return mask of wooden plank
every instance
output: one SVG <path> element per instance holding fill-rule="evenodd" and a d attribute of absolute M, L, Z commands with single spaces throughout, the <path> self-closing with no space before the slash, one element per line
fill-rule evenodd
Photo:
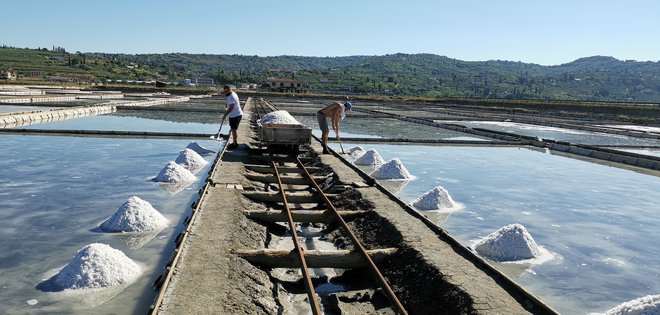
<path fill-rule="evenodd" d="M 313 193 L 303 192 L 305 193 L 287 193 L 287 199 L 289 203 L 317 203 L 322 202 L 325 200 L 317 194 Z M 252 191 L 246 192 L 243 195 L 255 201 L 262 202 L 282 202 L 282 197 L 279 192 L 272 193 L 270 192 L 257 192 Z M 330 194 L 329 197 L 337 196 L 334 194 Z"/>
<path fill-rule="evenodd" d="M 269 174 L 274 174 L 273 168 L 269 165 L 268 165 L 243 164 L 246 169 L 260 173 Z M 281 173 L 304 173 L 301 169 L 296 166 L 278 166 L 278 171 Z M 319 167 L 307 167 L 308 172 L 312 173 L 320 171 L 322 169 Z"/>
<path fill-rule="evenodd" d="M 245 177 L 250 180 L 258 181 L 264 183 L 277 183 L 278 181 L 277 177 L 273 174 L 251 174 L 247 173 L 249 174 L 245 174 Z M 283 184 L 304 185 L 310 184 L 310 182 L 305 178 L 301 176 L 281 176 L 281 180 Z M 324 182 L 327 177 L 323 176 L 313 176 L 314 181 L 318 183 Z"/>

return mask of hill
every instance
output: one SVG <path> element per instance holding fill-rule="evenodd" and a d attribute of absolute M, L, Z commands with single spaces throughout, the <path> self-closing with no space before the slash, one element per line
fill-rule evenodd
<path fill-rule="evenodd" d="M 660 103 L 660 62 L 621 61 L 612 57 L 598 56 L 582 58 L 566 64 L 551 66 L 497 60 L 469 62 L 431 54 L 396 54 L 380 56 L 318 57 L 285 56 L 267 57 L 236 55 L 186 54 L 182 53 L 160 54 L 143 54 L 69 53 L 58 47 L 51 49 L 24 49 L 5 47 L 0 49 L 0 70 L 10 69 L 18 73 L 19 78 L 38 80 L 60 80 L 73 77 L 80 81 L 131 80 L 139 81 L 162 80 L 175 82 L 188 78 L 214 79 L 215 84 L 247 82 L 263 83 L 267 77 L 285 77 L 303 80 L 311 92 L 380 95 L 398 95 L 432 97 L 477 97 L 523 99 L 555 99 L 652 102 Z"/>

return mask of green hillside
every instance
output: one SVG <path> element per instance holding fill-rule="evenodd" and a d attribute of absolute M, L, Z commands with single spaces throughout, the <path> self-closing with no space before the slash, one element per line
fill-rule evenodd
<path fill-rule="evenodd" d="M 284 56 L 266 57 L 239 55 L 180 54 L 139 54 L 71 53 L 58 49 L 23 49 L 4 47 L 0 49 L 0 69 L 10 69 L 18 73 L 19 79 L 46 79 L 63 76 L 88 77 L 90 81 L 121 80 L 161 80 L 175 82 L 188 78 L 214 79 L 215 84 L 247 82 L 263 83 L 269 77 L 284 77 L 302 80 L 311 92 L 432 97 L 470 97 L 524 99 L 555 99 L 609 101 L 660 102 L 660 62 L 621 61 L 611 57 L 596 56 L 583 58 L 563 65 L 549 66 L 507 61 L 494 61 L 468 62 L 430 54 L 398 54 L 378 56 L 318 57 Z"/>

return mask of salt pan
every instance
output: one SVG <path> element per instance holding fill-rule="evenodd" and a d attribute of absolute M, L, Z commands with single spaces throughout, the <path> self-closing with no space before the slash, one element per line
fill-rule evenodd
<path fill-rule="evenodd" d="M 411 175 L 403 165 L 401 161 L 397 158 L 394 158 L 375 169 L 371 176 L 377 179 L 410 179 Z"/>
<path fill-rule="evenodd" d="M 357 147 L 350 148 L 348 151 L 348 152 L 351 157 L 356 159 L 362 156 L 365 152 L 365 150 L 360 146 L 355 146 Z"/>
<path fill-rule="evenodd" d="M 435 210 L 452 208 L 456 206 L 455 202 L 453 200 L 446 189 L 441 186 L 436 186 L 433 190 L 429 191 L 422 195 L 413 202 L 413 206 L 421 210 Z"/>
<path fill-rule="evenodd" d="M 160 213 L 148 202 L 136 196 L 132 196 L 121 206 L 117 210 L 114 214 L 100 225 L 100 229 L 107 232 L 145 232 L 149 231 L 160 230 L 165 227 L 168 223 L 167 219 Z"/>
<path fill-rule="evenodd" d="M 371 149 L 367 151 L 353 163 L 357 164 L 355 165 L 366 165 L 379 166 L 383 164 L 384 162 L 383 158 L 380 155 L 375 149 Z"/>
<path fill-rule="evenodd" d="M 197 179 L 194 174 L 182 166 L 171 160 L 160 172 L 153 180 L 158 182 L 173 183 L 190 183 L 196 181 Z"/>
<path fill-rule="evenodd" d="M 602 314 L 607 315 L 660 315 L 660 295 L 648 295 L 621 304 L 609 310 Z"/>
<path fill-rule="evenodd" d="M 186 149 L 182 151 L 175 161 L 177 163 L 183 166 L 187 169 L 194 173 L 198 171 L 209 163 L 200 155 L 194 151 L 190 149 Z"/>
<path fill-rule="evenodd" d="M 274 111 L 264 115 L 259 122 L 263 125 L 266 124 L 276 124 L 297 125 L 301 125 L 298 121 L 286 111 L 282 110 L 277 110 L 279 111 Z"/>
<path fill-rule="evenodd" d="M 207 149 L 203 147 L 196 142 L 192 142 L 188 144 L 186 148 L 190 149 L 201 155 L 203 155 L 215 153 L 215 151 Z"/>
<path fill-rule="evenodd" d="M 138 277 L 141 271 L 139 266 L 122 252 L 113 248 L 108 245 L 99 243 L 93 243 L 86 246 L 79 250 L 72 260 L 55 275 L 53 279 L 56 286 L 60 289 L 72 289 L 103 288 L 132 282 Z"/>
<path fill-rule="evenodd" d="M 500 262 L 522 260 L 536 258 L 541 256 L 541 252 L 532 237 L 524 227 L 523 225 L 517 223 L 505 226 L 485 237 L 475 244 L 475 250 L 480 254 L 494 261 Z"/>

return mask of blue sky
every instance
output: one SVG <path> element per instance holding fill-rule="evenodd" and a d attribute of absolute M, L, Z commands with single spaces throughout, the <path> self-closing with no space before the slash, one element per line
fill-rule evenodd
<path fill-rule="evenodd" d="M 217 54 L 331 56 L 366 55 L 380 55 L 396 53 L 430 53 L 463 60 L 509 60 L 551 65 L 566 63 L 581 57 L 597 55 L 612 56 L 621 60 L 660 61 L 660 0 L 599 1 L 587 0 L 511 0 L 419 1 L 359 0 L 219 1 L 119 0 L 109 1 L 79 0 L 57 1 L 22 0 L 18 1 L 4 1 L 0 4 L 3 20 L 0 30 L 0 44 L 29 48 L 61 46 L 72 52 L 155 53 L 175 52 Z"/>

